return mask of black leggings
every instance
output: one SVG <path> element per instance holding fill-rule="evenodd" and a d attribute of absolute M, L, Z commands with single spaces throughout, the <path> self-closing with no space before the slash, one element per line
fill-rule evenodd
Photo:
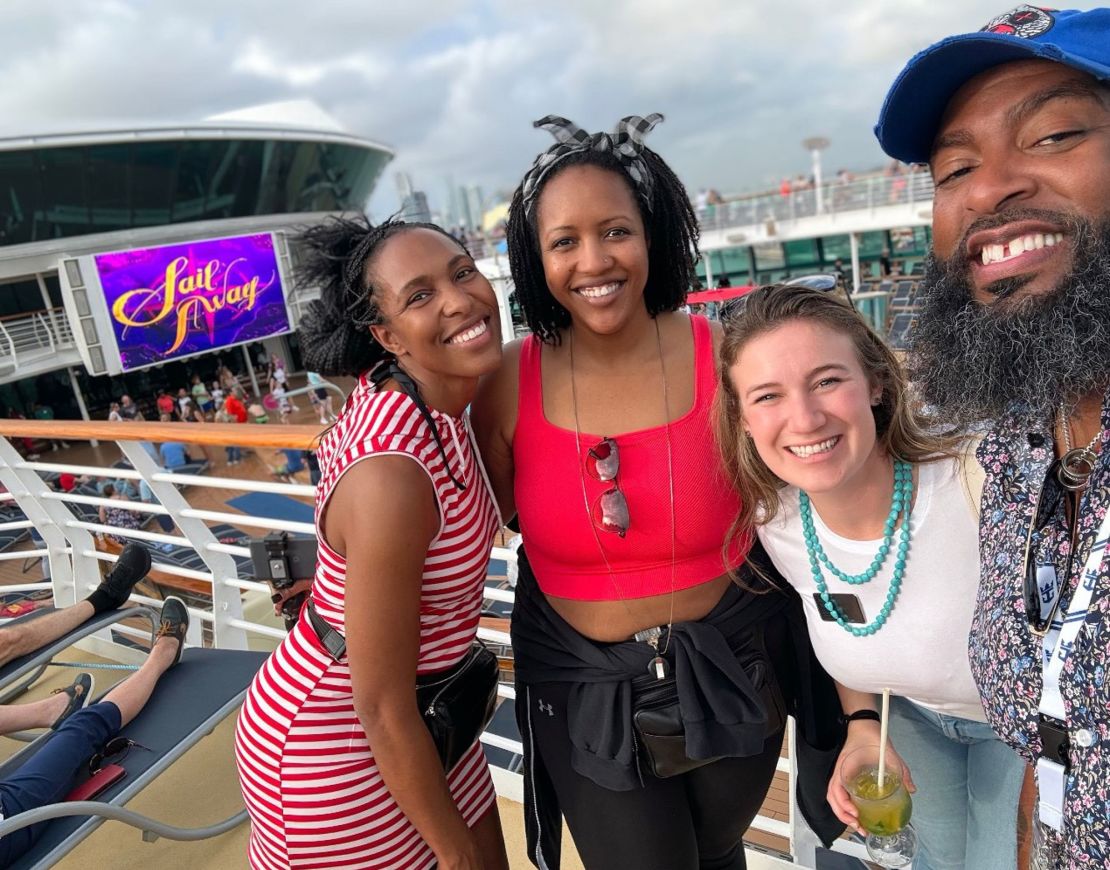
<path fill-rule="evenodd" d="M 531 719 L 536 747 L 558 795 L 561 808 L 586 870 L 744 870 L 746 863 L 741 839 L 760 808 L 773 778 L 783 738 L 782 730 L 767 738 L 763 752 L 756 756 L 722 759 L 676 777 L 660 779 L 645 776 L 645 787 L 626 791 L 611 791 L 572 771 L 566 713 L 569 683 L 549 683 L 529 686 L 533 707 Z"/>

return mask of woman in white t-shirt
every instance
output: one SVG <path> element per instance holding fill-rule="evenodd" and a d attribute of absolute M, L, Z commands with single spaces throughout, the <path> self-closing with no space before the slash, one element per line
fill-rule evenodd
<path fill-rule="evenodd" d="M 726 325 L 721 354 L 717 433 L 728 474 L 745 499 L 733 532 L 738 535 L 758 534 L 775 566 L 801 595 L 815 653 L 837 683 L 848 724 L 842 760 L 856 747 L 878 743 L 877 693 L 891 688 L 890 755 L 914 793 L 914 825 L 920 841 L 914 868 L 962 868 L 1010 870 L 1016 866 L 1017 806 L 1025 765 L 988 727 L 969 668 L 967 641 L 979 580 L 977 501 L 962 462 L 975 460 L 958 440 L 933 435 L 908 398 L 905 375 L 898 360 L 855 311 L 831 294 L 799 286 L 772 286 L 753 291 Z M 839 781 L 839 763 L 827 797 L 840 819 L 858 829 L 858 813 Z"/>

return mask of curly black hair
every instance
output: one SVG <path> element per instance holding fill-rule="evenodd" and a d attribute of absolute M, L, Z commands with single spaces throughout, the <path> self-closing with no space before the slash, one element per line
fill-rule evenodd
<path fill-rule="evenodd" d="M 438 225 L 422 222 L 407 223 L 394 217 L 374 227 L 364 215 L 352 218 L 329 217 L 322 223 L 303 230 L 294 240 L 298 256 L 293 279 L 298 286 L 319 287 L 320 298 L 311 303 L 298 329 L 303 360 L 307 369 L 329 376 L 356 376 L 394 357 L 373 338 L 368 327 L 382 321 L 375 298 L 376 288 L 367 278 L 367 265 L 388 239 L 404 231 L 415 229 L 433 230 L 451 239 L 467 254 L 465 246 Z"/>
<path fill-rule="evenodd" d="M 696 276 L 695 266 L 698 256 L 699 226 L 683 184 L 657 153 L 645 147 L 641 155 L 655 182 L 651 211 L 647 209 L 636 191 L 633 181 L 617 158 L 608 152 L 586 150 L 567 155 L 541 180 L 533 201 L 537 204 L 544 185 L 570 166 L 590 165 L 615 172 L 626 181 L 638 205 L 650 245 L 648 259 L 648 278 L 644 293 L 645 304 L 650 316 L 680 308 Z M 511 200 L 507 224 L 507 245 L 513 282 L 529 328 L 544 343 L 559 344 L 562 330 L 571 324 L 570 314 L 551 294 L 544 273 L 535 218 L 536 207 L 530 216 L 524 206 L 522 187 L 518 187 Z"/>

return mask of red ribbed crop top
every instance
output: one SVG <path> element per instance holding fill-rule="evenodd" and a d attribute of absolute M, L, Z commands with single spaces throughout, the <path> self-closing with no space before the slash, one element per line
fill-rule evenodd
<path fill-rule="evenodd" d="M 541 374 L 541 343 L 530 335 L 520 350 L 518 418 L 513 440 L 515 500 L 528 557 L 542 591 L 551 596 L 579 600 L 615 600 L 669 593 L 672 582 L 672 545 L 666 426 L 625 433 L 605 433 L 617 442 L 620 454 L 618 481 L 629 505 L 630 525 L 624 538 L 599 529 L 596 538 L 582 492 L 583 479 L 591 506 L 611 485 L 586 474 L 585 456 L 604 436 L 582 432 L 580 455 L 574 432 L 549 423 L 544 415 Z M 716 388 L 714 356 L 709 323 L 696 315 L 692 320 L 695 354 L 695 395 L 692 409 L 670 424 L 675 497 L 674 590 L 689 588 L 718 577 L 726 570 L 721 550 L 728 528 L 739 510 L 739 498 L 725 478 L 711 430 L 710 413 Z M 737 547 L 731 558 L 733 568 L 742 563 L 747 547 Z"/>

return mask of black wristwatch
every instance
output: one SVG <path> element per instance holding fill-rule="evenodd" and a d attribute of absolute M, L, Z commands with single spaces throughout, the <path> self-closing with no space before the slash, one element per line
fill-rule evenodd
<path fill-rule="evenodd" d="M 861 709 L 847 715 L 840 716 L 840 723 L 846 727 L 853 721 L 865 720 L 881 722 L 881 718 L 879 713 L 873 710 L 867 709 Z"/>

